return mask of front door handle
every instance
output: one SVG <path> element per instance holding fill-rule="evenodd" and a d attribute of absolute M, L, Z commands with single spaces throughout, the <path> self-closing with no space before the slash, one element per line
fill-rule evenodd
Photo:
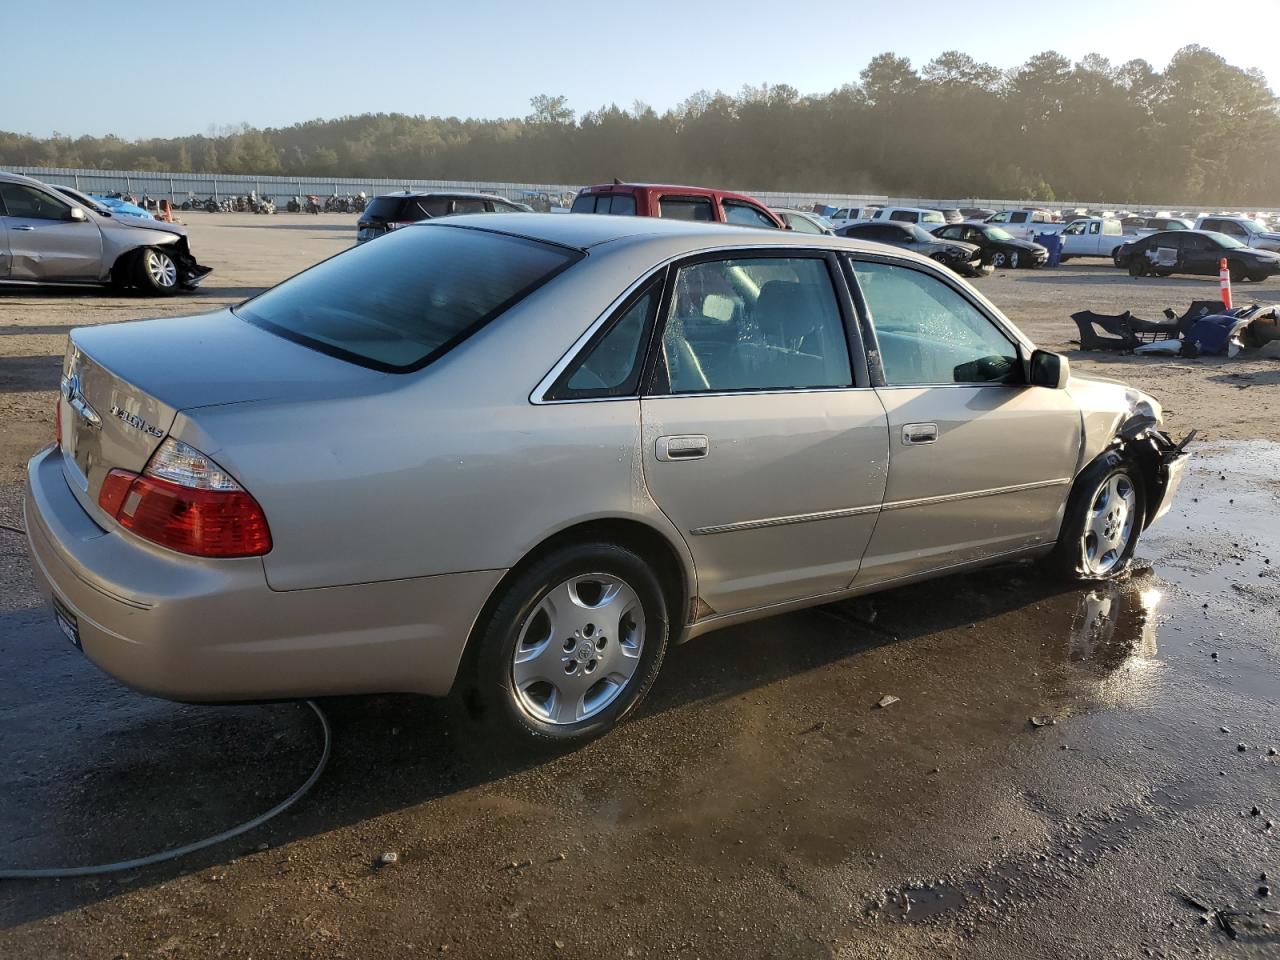
<path fill-rule="evenodd" d="M 709 452 L 709 441 L 706 435 L 675 435 L 659 437 L 656 442 L 656 454 L 657 460 L 665 462 L 670 461 L 691 460 L 705 458 Z"/>
<path fill-rule="evenodd" d="M 22 224 L 10 228 L 16 231 L 33 231 L 35 228 L 31 225 Z"/>
<path fill-rule="evenodd" d="M 939 434 L 938 424 L 934 423 L 910 423 L 903 426 L 901 438 L 903 445 L 913 445 L 933 443 L 937 441 Z"/>

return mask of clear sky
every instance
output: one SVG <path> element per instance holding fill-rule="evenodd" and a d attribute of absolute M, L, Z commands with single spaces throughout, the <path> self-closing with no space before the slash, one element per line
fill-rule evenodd
<path fill-rule="evenodd" d="M 744 84 L 787 83 L 806 93 L 826 92 L 854 79 L 873 54 L 891 50 L 920 66 L 945 49 L 958 49 L 1003 68 L 1019 65 L 1033 54 L 1052 48 L 1074 59 L 1095 51 L 1117 62 L 1142 57 L 1162 69 L 1179 46 L 1202 43 L 1240 66 L 1261 68 L 1274 90 L 1280 87 L 1280 0 L 1214 4 L 1198 0 L 1026 0 L 1015 4 L 976 0 L 651 0 L 629 3 L 575 0 L 542 3 L 511 0 L 368 0 L 358 3 L 323 0 L 179 0 L 12 0 L 5 8 L 4 96 L 0 98 L 0 129 L 43 135 L 115 134 L 128 138 L 207 132 L 211 125 L 285 126 L 302 120 L 371 112 L 487 117 L 524 116 L 535 93 L 564 94 L 579 113 L 613 102 L 626 108 L 639 99 L 663 111 L 699 89 L 735 91 Z"/>

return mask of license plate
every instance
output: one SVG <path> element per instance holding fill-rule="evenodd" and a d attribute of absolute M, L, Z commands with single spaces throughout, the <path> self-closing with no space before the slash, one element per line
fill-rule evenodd
<path fill-rule="evenodd" d="M 53 603 L 55 621 L 58 627 L 67 639 L 77 648 L 81 649 L 81 642 L 78 630 L 78 620 L 55 596 Z"/>

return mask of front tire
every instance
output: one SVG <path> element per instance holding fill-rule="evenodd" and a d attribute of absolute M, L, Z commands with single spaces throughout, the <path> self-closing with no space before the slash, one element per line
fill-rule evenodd
<path fill-rule="evenodd" d="M 566 546 L 535 562 L 506 586 L 476 636 L 469 698 L 482 720 L 505 738 L 544 744 L 577 744 L 604 734 L 634 710 L 651 688 L 665 656 L 669 633 L 669 616 L 665 597 L 654 571 L 639 555 L 623 547 L 599 542 Z"/>
<path fill-rule="evenodd" d="M 148 247 L 135 252 L 133 260 L 134 285 L 146 294 L 164 296 L 172 295 L 177 292 L 180 286 L 180 273 L 176 262 L 169 253 L 160 248 Z"/>
<path fill-rule="evenodd" d="M 1058 541 L 1049 560 L 1050 567 L 1063 578 L 1085 582 L 1116 579 L 1127 571 L 1144 524 L 1145 512 L 1145 486 L 1138 465 L 1114 450 L 1098 458 L 1077 477 L 1067 505 Z"/>

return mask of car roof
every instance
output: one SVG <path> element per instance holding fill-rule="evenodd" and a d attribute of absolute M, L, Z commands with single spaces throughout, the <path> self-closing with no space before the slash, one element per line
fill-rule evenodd
<path fill-rule="evenodd" d="M 437 190 L 428 191 L 414 190 L 405 190 L 386 194 L 380 194 L 373 199 L 392 198 L 399 199 L 438 196 L 499 200 L 506 202 L 513 202 L 499 195 L 466 191 L 459 191 Z"/>
<path fill-rule="evenodd" d="M 43 186 L 54 186 L 32 177 L 15 173 L 4 171 L 0 171 L 0 179 L 8 181 Z"/>
<path fill-rule="evenodd" d="M 901 257 L 902 250 L 886 245 L 829 236 L 701 221 L 690 221 L 649 217 L 590 214 L 468 214 L 420 221 L 405 229 L 426 229 L 436 227 L 466 227 L 546 242 L 585 251 L 603 244 L 656 241 L 668 246 L 672 254 L 722 246 L 772 245 L 890 252 Z"/>

